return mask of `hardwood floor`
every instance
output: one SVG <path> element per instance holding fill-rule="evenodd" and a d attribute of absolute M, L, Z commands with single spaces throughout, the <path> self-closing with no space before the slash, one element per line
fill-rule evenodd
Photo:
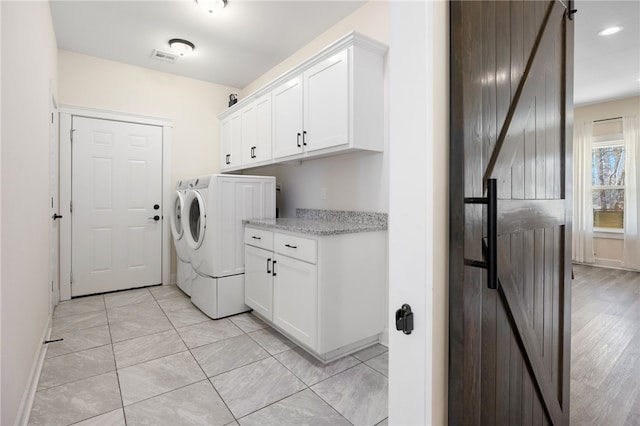
<path fill-rule="evenodd" d="M 571 425 L 640 425 L 640 273 L 578 265 L 574 265 L 575 278 L 572 287 L 572 347 L 571 370 Z"/>

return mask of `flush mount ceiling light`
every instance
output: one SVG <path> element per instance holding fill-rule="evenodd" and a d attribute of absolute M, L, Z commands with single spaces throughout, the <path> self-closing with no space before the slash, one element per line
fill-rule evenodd
<path fill-rule="evenodd" d="M 212 14 L 217 12 L 225 8 L 227 4 L 227 0 L 196 0 L 196 3 L 203 9 Z"/>
<path fill-rule="evenodd" d="M 182 39 L 176 39 L 178 38 L 169 40 L 169 46 L 171 47 L 172 51 L 181 56 L 188 56 L 195 48 L 194 44 L 186 40 Z"/>
<path fill-rule="evenodd" d="M 623 30 L 624 26 L 613 26 L 603 29 L 597 33 L 600 36 L 607 36 L 615 34 Z"/>

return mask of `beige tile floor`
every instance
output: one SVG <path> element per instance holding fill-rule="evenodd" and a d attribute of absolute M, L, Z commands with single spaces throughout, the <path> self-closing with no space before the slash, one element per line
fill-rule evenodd
<path fill-rule="evenodd" d="M 262 425 L 371 425 L 386 424 L 388 383 L 388 354 L 385 346 L 377 345 L 326 365 L 319 362 L 253 315 L 245 314 L 213 321 L 194 307 L 188 298 L 175 286 L 159 286 L 76 299 L 62 303 L 55 309 L 51 339 L 65 339 L 49 345 L 29 421 L 31 425 Z"/>

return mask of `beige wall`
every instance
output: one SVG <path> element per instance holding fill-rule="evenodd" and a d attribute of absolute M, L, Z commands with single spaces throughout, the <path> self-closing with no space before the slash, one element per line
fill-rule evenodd
<path fill-rule="evenodd" d="M 623 99 L 577 107 L 574 109 L 574 124 L 632 115 L 640 115 L 640 97 L 630 97 Z M 621 267 L 623 262 L 623 255 L 624 239 L 615 238 L 594 238 L 594 247 L 595 263 L 605 266 Z M 574 134 L 574 143 L 578 142 Z"/>
<path fill-rule="evenodd" d="M 193 176 L 218 172 L 219 140 L 219 131 L 217 115 L 227 107 L 229 93 L 236 93 L 238 89 L 85 55 L 63 50 L 58 50 L 59 102 L 63 104 L 159 117 L 173 120 L 171 181 L 173 185 L 179 179 Z"/>
<path fill-rule="evenodd" d="M 1 345 L 0 369 L 1 373 L 2 410 L 0 424 L 11 425 L 18 422 L 31 379 L 48 325 L 49 297 L 49 132 L 50 82 L 55 86 L 57 49 L 48 2 L 4 2 L 0 3 L 2 11 L 1 31 L 2 79 L 2 153 L 1 158 L 2 230 Z"/>

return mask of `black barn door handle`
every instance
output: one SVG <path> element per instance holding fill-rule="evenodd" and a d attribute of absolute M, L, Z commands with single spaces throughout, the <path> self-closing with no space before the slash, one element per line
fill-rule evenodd
<path fill-rule="evenodd" d="M 465 259 L 465 264 L 469 266 L 479 267 L 487 270 L 488 289 L 496 289 L 498 281 L 497 266 L 497 183 L 496 179 L 488 179 L 487 184 L 487 197 L 483 198 L 464 198 L 465 204 L 487 204 L 487 242 L 486 261 L 481 261 Z"/>

